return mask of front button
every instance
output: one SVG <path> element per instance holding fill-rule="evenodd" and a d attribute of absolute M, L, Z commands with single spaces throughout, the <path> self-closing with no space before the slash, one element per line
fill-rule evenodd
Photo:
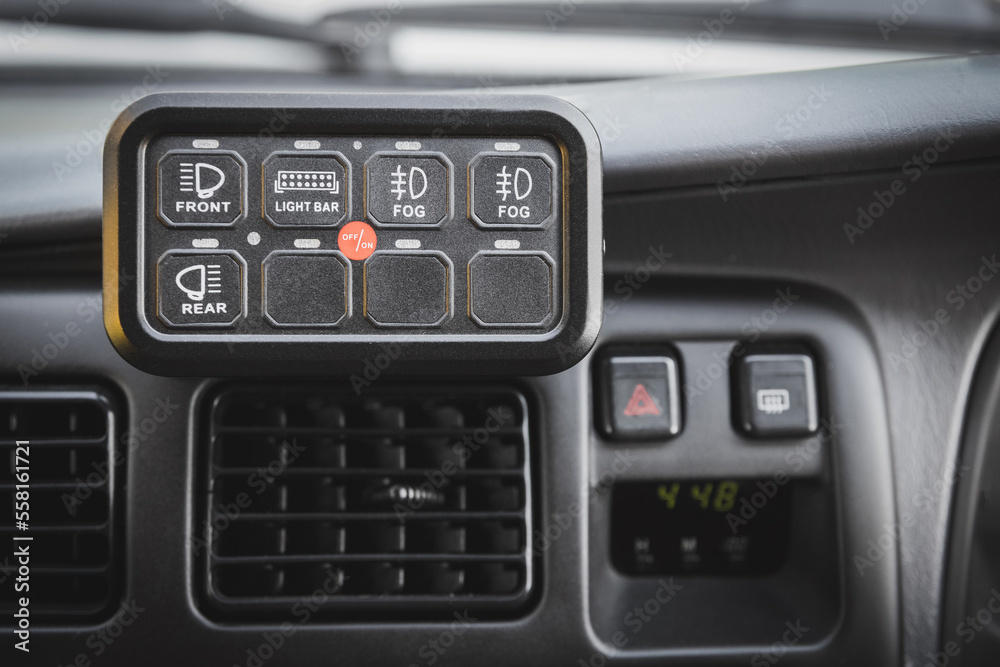
<path fill-rule="evenodd" d="M 553 217 L 553 177 L 554 171 L 551 161 L 544 155 L 488 155 L 480 155 L 471 165 L 472 184 L 470 206 L 472 219 L 481 226 L 496 227 L 541 227 Z"/>
<path fill-rule="evenodd" d="M 266 258 L 263 264 L 264 313 L 268 320 L 276 326 L 335 326 L 348 315 L 350 300 L 350 270 L 348 262 L 341 253 L 333 251 L 275 251 Z"/>
<path fill-rule="evenodd" d="M 444 156 L 436 154 L 416 156 L 403 156 L 392 154 L 377 154 L 369 160 L 365 167 L 365 187 L 368 218 L 377 224 L 385 225 L 426 226 L 435 226 L 442 223 L 449 216 L 451 209 L 450 165 Z"/>
<path fill-rule="evenodd" d="M 234 153 L 214 153 L 208 154 L 177 151 L 167 154 L 158 164 L 158 190 L 159 218 L 169 226 L 223 226 L 232 224 L 243 215 L 243 187 L 245 168 L 243 161 Z"/>
<path fill-rule="evenodd" d="M 817 404 L 814 368 L 812 358 L 805 354 L 752 354 L 743 358 L 739 366 L 739 392 L 740 422 L 743 429 L 749 435 L 761 437 L 804 436 L 814 433 L 818 430 Z"/>
<path fill-rule="evenodd" d="M 451 262 L 443 253 L 429 251 L 399 252 L 393 251 L 379 251 L 372 255 L 364 264 L 365 315 L 375 326 L 438 326 L 451 315 Z"/>
<path fill-rule="evenodd" d="M 654 355 L 605 357 L 601 363 L 601 374 L 604 393 L 603 418 L 603 430 L 607 436 L 620 439 L 653 438 L 666 438 L 677 434 L 680 429 L 680 416 L 677 363 L 672 354 L 664 353 Z"/>
<path fill-rule="evenodd" d="M 243 286 L 245 266 L 237 254 L 177 253 L 170 252 L 159 261 L 157 277 L 158 310 L 160 318 L 167 325 L 177 327 L 210 326 L 214 327 L 231 325 L 243 315 Z"/>
<path fill-rule="evenodd" d="M 264 215 L 273 225 L 289 227 L 338 226 L 348 214 L 350 186 L 348 160 L 338 153 L 306 154 L 273 154 L 265 161 L 263 167 L 264 203 Z"/>

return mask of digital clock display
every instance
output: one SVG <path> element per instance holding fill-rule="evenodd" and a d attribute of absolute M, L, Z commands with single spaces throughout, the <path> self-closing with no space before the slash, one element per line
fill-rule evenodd
<path fill-rule="evenodd" d="M 783 475 L 770 479 L 730 479 L 674 480 L 619 484 L 614 487 L 612 498 L 612 562 L 617 569 L 627 574 L 765 574 L 780 568 L 787 552 L 793 482 Z"/>

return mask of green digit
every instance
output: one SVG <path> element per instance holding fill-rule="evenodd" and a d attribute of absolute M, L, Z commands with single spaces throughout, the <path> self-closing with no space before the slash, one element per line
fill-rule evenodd
<path fill-rule="evenodd" d="M 721 482 L 718 489 L 713 506 L 716 512 L 727 512 L 734 506 L 736 497 L 739 487 L 738 483 L 732 480 Z"/>
<path fill-rule="evenodd" d="M 691 494 L 694 499 L 698 501 L 702 509 L 707 509 L 710 503 L 712 491 L 714 485 L 711 483 L 707 483 L 702 487 L 698 485 L 692 485 Z"/>
<path fill-rule="evenodd" d="M 660 485 L 658 488 L 658 497 L 663 500 L 666 501 L 668 509 L 674 509 L 676 502 L 679 489 L 679 483 L 672 483 L 669 492 L 666 485 Z"/>

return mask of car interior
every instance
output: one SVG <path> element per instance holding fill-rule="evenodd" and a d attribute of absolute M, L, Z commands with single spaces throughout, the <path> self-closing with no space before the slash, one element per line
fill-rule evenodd
<path fill-rule="evenodd" d="M 0 434 L 2 666 L 541 665 L 987 667 L 1000 663 L 1000 190 L 1000 2 L 994 0 L 279 0 L 6 0 L 0 4 Z"/>

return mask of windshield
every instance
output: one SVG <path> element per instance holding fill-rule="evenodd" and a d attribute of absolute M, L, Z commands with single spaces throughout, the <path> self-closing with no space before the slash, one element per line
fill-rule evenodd
<path fill-rule="evenodd" d="M 372 72 L 409 76 L 442 76 L 513 80 L 568 81 L 663 75 L 697 77 L 809 69 L 941 55 L 996 51 L 1000 43 L 1000 0 L 728 0 L 721 1 L 525 0 L 511 3 L 483 0 L 12 0 L 0 5 L 0 19 L 6 35 L 0 50 L 3 65 L 115 65 L 152 58 L 178 66 L 194 68 Z"/>

